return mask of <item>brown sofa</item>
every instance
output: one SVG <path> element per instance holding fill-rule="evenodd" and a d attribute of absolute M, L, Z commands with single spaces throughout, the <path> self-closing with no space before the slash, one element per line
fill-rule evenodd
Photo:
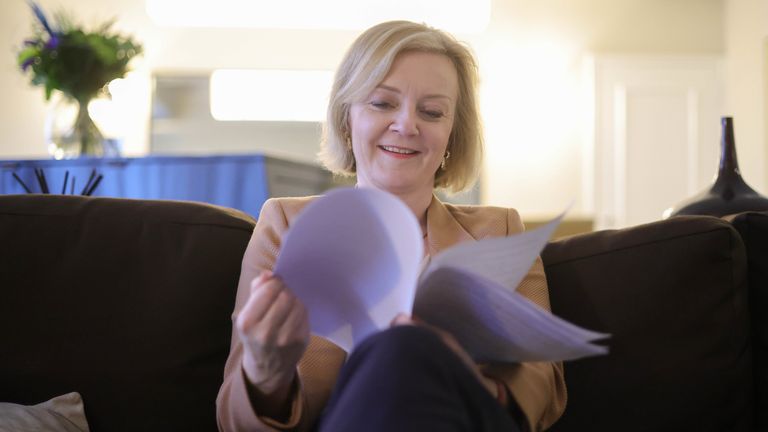
<path fill-rule="evenodd" d="M 687 216 L 616 231 L 605 231 L 577 236 L 550 243 L 543 253 L 554 313 L 575 323 L 611 334 L 610 355 L 570 362 L 565 365 L 569 399 L 565 414 L 552 429 L 556 431 L 741 431 L 764 430 L 768 427 L 768 367 L 766 354 L 768 346 L 767 294 L 768 286 L 768 217 L 767 213 L 744 213 L 729 219 L 734 222 L 706 216 Z"/>
<path fill-rule="evenodd" d="M 0 402 L 31 405 L 75 390 L 81 394 L 91 431 L 216 430 L 214 404 L 230 342 L 230 321 L 241 258 L 255 221 L 241 212 L 203 204 L 62 196 L 0 196 L 0 392 Z M 766 371 L 765 355 L 768 344 L 764 314 L 766 310 L 766 240 L 768 213 L 749 213 L 729 221 L 708 217 L 683 217 L 624 230 L 585 234 L 550 243 L 544 252 L 554 312 L 580 325 L 610 333 L 611 355 L 566 363 L 569 403 L 566 413 L 552 430 L 569 431 L 753 430 L 754 413 L 766 416 Z"/>
<path fill-rule="evenodd" d="M 0 196 L 0 329 L 0 401 L 31 405 L 73 391 L 81 393 L 91 431 L 216 431 L 214 404 L 230 343 L 232 313 L 241 260 L 255 221 L 241 213 L 213 206 L 183 202 L 130 200 L 48 195 Z"/>

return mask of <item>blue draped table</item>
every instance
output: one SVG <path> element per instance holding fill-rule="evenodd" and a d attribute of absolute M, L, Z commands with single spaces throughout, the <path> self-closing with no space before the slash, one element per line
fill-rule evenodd
<path fill-rule="evenodd" d="M 14 171 L 34 193 L 41 193 L 34 171 L 37 167 L 43 169 L 50 193 L 61 193 L 66 171 L 70 173 L 66 193 L 70 194 L 73 177 L 75 182 L 74 193 L 80 195 L 93 169 L 103 177 L 92 195 L 106 197 L 199 201 L 238 209 L 257 217 L 264 200 L 274 196 L 297 196 L 318 194 L 331 187 L 331 175 L 315 165 L 299 163 L 262 155 L 219 155 L 215 156 L 155 156 L 135 158 L 85 158 L 66 160 L 10 160 L 0 161 L 0 194 L 24 194 L 24 189 L 13 177 Z"/>

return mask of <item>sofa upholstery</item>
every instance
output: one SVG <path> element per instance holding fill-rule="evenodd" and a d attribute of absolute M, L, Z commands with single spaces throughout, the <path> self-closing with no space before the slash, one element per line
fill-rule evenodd
<path fill-rule="evenodd" d="M 755 383 L 755 430 L 768 431 L 768 212 L 747 212 L 726 217 L 739 232 L 746 246 L 748 265 L 748 277 L 750 314 L 751 320 Z"/>
<path fill-rule="evenodd" d="M 40 195 L 0 196 L 0 401 L 31 405 L 74 391 L 81 393 L 91 431 L 215 430 L 215 400 L 230 342 L 231 315 L 242 255 L 255 222 L 249 216 L 233 210 L 197 203 Z M 765 300 L 765 224 L 768 214 L 739 215 L 732 223 L 711 217 L 681 217 L 624 230 L 589 233 L 551 242 L 543 253 L 555 313 L 578 324 L 611 334 L 609 355 L 565 363 L 569 402 L 565 415 L 552 429 L 561 431 L 668 430 L 752 430 L 754 413 L 768 412 L 764 399 L 755 407 L 755 394 L 765 382 L 765 369 L 753 374 L 752 345 L 760 343 L 765 356 L 765 321 L 750 320 L 749 307 Z M 754 283 L 763 288 L 756 301 Z"/>
<path fill-rule="evenodd" d="M 566 413 L 552 430 L 695 431 L 751 431 L 753 423 L 753 382 L 747 283 L 747 258 L 741 236 L 728 222 L 713 217 L 686 216 L 622 230 L 597 232 L 549 243 L 543 254 L 554 313 L 577 324 L 612 334 L 609 341 L 610 355 L 568 362 L 565 369 L 569 400 Z"/>
<path fill-rule="evenodd" d="M 18 195 L 0 197 L 0 365 L 0 402 L 34 404 L 74 391 L 81 393 L 91 431 L 176 431 L 216 430 L 214 405 L 230 343 L 232 312 L 242 256 L 255 222 L 245 214 L 208 205 L 179 202 L 143 201 L 67 196 Z"/>

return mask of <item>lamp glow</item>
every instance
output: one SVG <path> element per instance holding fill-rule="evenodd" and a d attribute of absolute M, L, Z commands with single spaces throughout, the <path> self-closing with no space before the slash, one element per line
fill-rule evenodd
<path fill-rule="evenodd" d="M 382 21 L 401 19 L 422 22 L 451 32 L 468 33 L 483 32 L 490 20 L 490 0 L 390 0 L 384 5 L 377 2 L 358 0 L 211 0 L 190 1 L 186 0 L 146 0 L 145 6 L 148 15 L 157 25 L 191 27 L 259 28 L 362 30 Z"/>
<path fill-rule="evenodd" d="M 333 75 L 331 71 L 265 70 L 222 70 L 213 71 L 210 80 L 210 111 L 214 119 L 221 121 L 296 121 L 319 122 L 324 120 Z"/>

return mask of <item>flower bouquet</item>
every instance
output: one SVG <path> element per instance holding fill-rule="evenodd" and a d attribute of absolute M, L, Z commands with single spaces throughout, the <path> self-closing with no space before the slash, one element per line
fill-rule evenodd
<path fill-rule="evenodd" d="M 36 18 L 33 37 L 25 40 L 17 58 L 21 70 L 31 78 L 31 84 L 44 87 L 46 100 L 50 100 L 53 90 L 59 90 L 67 100 L 76 104 L 77 114 L 72 125 L 61 134 L 50 138 L 56 146 L 63 149 L 66 156 L 86 155 L 103 156 L 103 137 L 88 113 L 88 103 L 95 97 L 107 92 L 106 85 L 115 78 L 121 78 L 127 73 L 130 60 L 141 53 L 142 47 L 131 38 L 111 31 L 113 20 L 91 31 L 86 31 L 62 14 L 57 15 L 55 21 L 49 21 L 40 6 L 34 2 L 29 2 L 30 6 Z"/>

